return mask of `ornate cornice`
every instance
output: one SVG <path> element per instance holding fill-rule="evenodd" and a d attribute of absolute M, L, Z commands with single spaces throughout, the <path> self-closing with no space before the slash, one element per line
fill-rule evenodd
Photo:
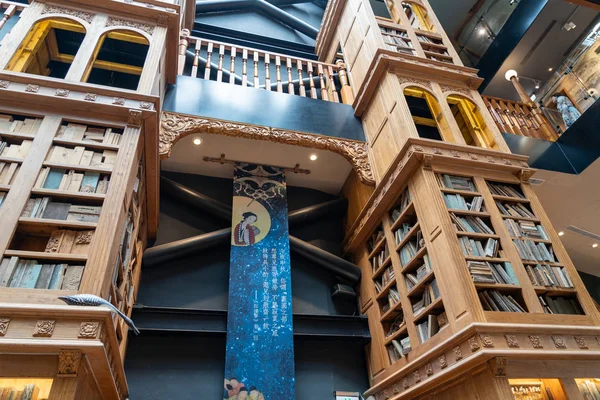
<path fill-rule="evenodd" d="M 160 128 L 159 151 L 161 159 L 169 158 L 174 144 L 184 137 L 193 134 L 202 133 L 222 135 L 249 139 L 260 140 L 330 151 L 340 155 L 350 162 L 362 182 L 369 185 L 374 185 L 373 173 L 368 158 L 367 144 L 363 142 L 298 132 L 262 126 L 251 125 L 195 116 L 191 116 L 168 112 L 162 112 Z"/>
<path fill-rule="evenodd" d="M 138 29 L 152 35 L 155 27 L 151 25 L 137 21 L 130 20 L 121 18 L 110 17 L 106 23 L 106 27 L 128 27 Z"/>
<path fill-rule="evenodd" d="M 51 4 L 46 4 L 43 9 L 42 14 L 59 14 L 71 16 L 79 18 L 83 20 L 88 23 L 91 23 L 95 15 L 95 14 L 78 10 L 66 8 L 59 6 Z"/>

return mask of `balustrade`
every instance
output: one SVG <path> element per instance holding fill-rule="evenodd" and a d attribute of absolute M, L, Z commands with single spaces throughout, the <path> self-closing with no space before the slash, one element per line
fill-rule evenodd
<path fill-rule="evenodd" d="M 2 16 L 0 20 L 0 30 L 2 29 L 8 20 L 16 16 L 17 12 L 20 12 L 28 6 L 27 4 L 23 4 L 10 1 L 0 1 L 0 10 L 3 10 Z M 0 38 L 1 40 L 1 35 Z"/>

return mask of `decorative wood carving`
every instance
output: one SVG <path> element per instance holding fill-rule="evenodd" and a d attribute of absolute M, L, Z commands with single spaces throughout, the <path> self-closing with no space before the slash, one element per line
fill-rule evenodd
<path fill-rule="evenodd" d="M 497 377 L 502 377 L 506 376 L 507 358 L 505 357 L 496 357 L 490 360 L 490 364 L 492 368 L 493 374 Z"/>
<path fill-rule="evenodd" d="M 69 377 L 76 376 L 78 372 L 81 361 L 82 355 L 81 350 L 65 349 L 59 351 L 58 364 L 58 373 L 57 377 Z"/>
<path fill-rule="evenodd" d="M 75 238 L 75 244 L 87 244 L 91 243 L 94 231 L 81 231 L 79 232 L 78 232 Z"/>
<path fill-rule="evenodd" d="M 40 86 L 38 85 L 32 84 L 28 84 L 25 90 L 27 92 L 33 93 L 37 93 L 39 90 Z"/>
<path fill-rule="evenodd" d="M 55 94 L 56 96 L 61 97 L 68 97 L 70 92 L 69 90 L 65 89 L 56 89 Z"/>
<path fill-rule="evenodd" d="M 373 185 L 374 181 L 372 170 L 368 159 L 367 144 L 362 142 L 290 131 L 261 126 L 249 125 L 201 117 L 189 116 L 167 112 L 162 112 L 159 148 L 160 157 L 164 159 L 169 157 L 173 147 L 177 141 L 186 136 L 197 133 L 204 133 L 238 137 L 249 139 L 263 140 L 331 151 L 340 155 L 351 163 L 363 183 Z"/>
<path fill-rule="evenodd" d="M 0 88 L 7 89 L 10 83 L 11 82 L 4 80 L 0 80 Z"/>
<path fill-rule="evenodd" d="M 58 252 L 60 244 L 61 238 L 61 236 L 57 235 L 52 235 L 47 242 L 45 252 L 54 253 Z"/>
<path fill-rule="evenodd" d="M 508 346 L 511 348 L 519 348 L 519 344 L 517 339 L 515 335 L 512 335 L 506 334 L 504 335 Z"/>
<path fill-rule="evenodd" d="M 471 160 L 478 160 L 478 156 L 477 155 L 472 153 L 468 153 L 468 157 L 469 156 Z"/>
<path fill-rule="evenodd" d="M 474 352 L 478 351 L 480 348 L 479 340 L 478 340 L 477 336 L 472 336 L 474 337 L 469 338 L 469 343 L 471 351 Z"/>
<path fill-rule="evenodd" d="M 428 89 L 431 91 L 433 91 L 430 81 L 420 79 L 408 76 L 398 75 L 398 79 L 401 85 L 405 83 L 410 83 L 406 86 L 410 86 L 410 84 L 413 84 L 419 85 Z"/>
<path fill-rule="evenodd" d="M 427 154 L 423 156 L 423 161 L 422 159 L 423 165 L 423 167 L 428 170 L 432 170 L 432 168 L 433 156 Z"/>
<path fill-rule="evenodd" d="M 403 381 L 403 386 L 405 390 L 409 388 L 410 386 L 409 382 L 407 377 L 405 377 Z"/>
<path fill-rule="evenodd" d="M 95 102 L 97 98 L 97 94 L 91 93 L 86 93 L 84 100 L 89 101 Z"/>
<path fill-rule="evenodd" d="M 480 339 L 483 346 L 483 347 L 488 348 L 492 348 L 494 347 L 492 338 L 490 335 L 484 334 L 482 335 L 480 335 Z"/>
<path fill-rule="evenodd" d="M 9 325 L 10 323 L 10 319 L 8 318 L 0 318 L 0 336 L 5 336 L 8 330 Z"/>
<path fill-rule="evenodd" d="M 460 346 L 457 346 L 453 348 L 453 352 L 455 360 L 456 361 L 458 361 L 462 359 L 463 357 L 462 352 Z"/>
<path fill-rule="evenodd" d="M 80 324 L 80 328 L 78 337 L 81 338 L 91 338 L 95 339 L 97 337 L 100 326 L 100 322 L 83 322 Z"/>
<path fill-rule="evenodd" d="M 124 98 L 114 97 L 113 100 L 112 104 L 117 105 L 121 105 L 121 106 L 125 104 L 125 100 Z"/>
<path fill-rule="evenodd" d="M 533 172 L 531 169 L 525 168 L 527 169 L 523 169 L 519 172 L 519 176 L 518 176 L 521 181 L 521 182 L 525 183 L 529 182 L 529 180 L 533 174 Z"/>
<path fill-rule="evenodd" d="M 419 370 L 415 370 L 417 371 L 414 371 L 413 375 L 415 382 L 415 383 L 419 383 L 421 380 L 420 374 Z"/>
<path fill-rule="evenodd" d="M 46 4 L 41 14 L 60 14 L 72 16 L 83 20 L 87 22 L 87 23 L 91 23 L 95 15 L 91 13 L 75 10 L 48 4 Z"/>
<path fill-rule="evenodd" d="M 444 94 L 452 92 L 461 93 L 459 94 L 463 95 L 472 100 L 472 95 L 470 90 L 466 88 L 458 87 L 444 84 L 440 84 L 441 91 L 445 93 Z"/>
<path fill-rule="evenodd" d="M 56 321 L 54 320 L 38 320 L 34 329 L 33 337 L 51 337 L 53 333 L 55 326 Z"/>
<path fill-rule="evenodd" d="M 540 337 L 536 335 L 530 335 L 529 338 L 534 348 L 539 349 L 543 348 Z"/>
<path fill-rule="evenodd" d="M 106 27 L 112 27 L 116 26 L 121 27 L 128 27 L 138 29 L 143 31 L 152 36 L 155 27 L 148 24 L 130 20 L 120 18 L 110 17 L 106 23 Z"/>
<path fill-rule="evenodd" d="M 566 343 L 563 337 L 559 336 L 551 336 L 551 337 L 554 342 L 556 348 L 561 348 L 565 349 L 567 348 Z"/>
<path fill-rule="evenodd" d="M 433 367 L 431 363 L 427 363 L 425 367 L 426 374 L 428 377 L 433 375 L 434 373 Z"/>
<path fill-rule="evenodd" d="M 133 109 L 129 109 L 129 116 L 127 124 L 129 125 L 136 126 L 140 126 L 142 121 L 142 111 Z"/>
<path fill-rule="evenodd" d="M 573 338 L 575 340 L 577 344 L 580 349 L 588 349 L 588 347 L 587 345 L 584 337 L 577 337 L 577 336 Z"/>
<path fill-rule="evenodd" d="M 153 105 L 154 104 L 150 102 L 146 102 L 142 101 L 141 103 L 140 101 L 140 108 L 148 110 L 152 109 Z"/>
<path fill-rule="evenodd" d="M 448 365 L 447 363 L 446 356 L 445 355 L 441 355 L 438 359 L 438 363 L 439 363 L 441 369 L 445 369 Z"/>

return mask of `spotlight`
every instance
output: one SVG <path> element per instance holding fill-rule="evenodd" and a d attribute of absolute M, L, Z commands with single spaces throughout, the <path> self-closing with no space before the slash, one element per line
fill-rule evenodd
<path fill-rule="evenodd" d="M 563 233 L 565 232 L 562 231 L 558 232 L 559 237 L 560 236 L 563 236 L 565 234 Z"/>
<path fill-rule="evenodd" d="M 594 248 L 598 247 L 598 245 L 599 244 L 595 243 L 591 246 Z"/>
<path fill-rule="evenodd" d="M 193 144 L 196 145 L 200 145 L 202 143 L 202 139 L 200 138 L 196 138 L 193 140 Z"/>
<path fill-rule="evenodd" d="M 312 153 L 309 157 L 309 158 L 311 161 L 315 161 L 319 158 L 318 157 L 317 155 L 313 153 L 313 155 Z"/>
<path fill-rule="evenodd" d="M 553 69 L 551 66 L 548 70 L 549 72 L 553 71 Z"/>
<path fill-rule="evenodd" d="M 482 27 L 482 29 L 481 27 L 478 31 L 478 34 L 481 36 L 485 35 L 487 33 L 486 29 Z"/>

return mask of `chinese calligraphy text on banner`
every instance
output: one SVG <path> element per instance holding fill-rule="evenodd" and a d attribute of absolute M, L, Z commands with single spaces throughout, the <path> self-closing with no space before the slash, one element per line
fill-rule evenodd
<path fill-rule="evenodd" d="M 287 195 L 284 170 L 277 168 L 239 163 L 235 165 L 231 247 L 227 338 L 224 395 L 224 400 L 293 400 L 295 396 L 291 279 L 289 247 Z"/>

